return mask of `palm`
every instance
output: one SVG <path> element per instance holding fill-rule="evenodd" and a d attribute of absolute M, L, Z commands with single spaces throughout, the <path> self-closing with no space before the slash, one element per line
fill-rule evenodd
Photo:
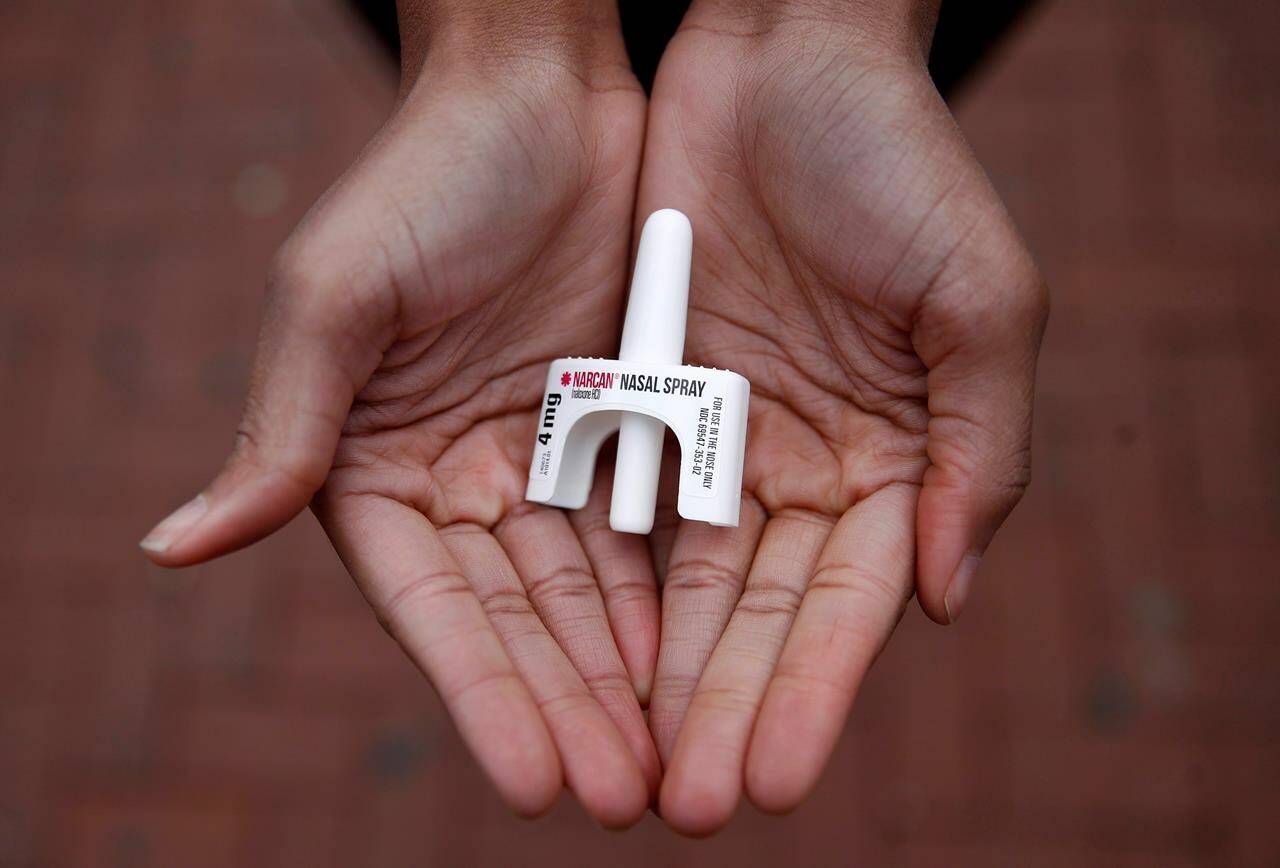
<path fill-rule="evenodd" d="M 691 831 L 708 831 L 726 819 L 744 782 L 763 807 L 792 806 L 817 775 L 862 674 L 889 636 L 913 590 L 917 498 L 930 463 L 928 367 L 917 352 L 916 314 L 944 267 L 960 258 L 982 259 L 1009 239 L 969 229 L 981 217 L 998 229 L 1008 224 L 923 72 L 904 66 L 863 66 L 819 55 L 801 62 L 790 49 L 742 56 L 744 39 L 709 30 L 687 30 L 679 35 L 664 58 L 652 109 L 639 210 L 658 205 L 687 209 L 696 231 L 687 349 L 690 362 L 740 371 L 752 384 L 743 524 L 732 532 L 681 526 L 671 552 L 663 599 L 663 639 L 650 719 L 669 774 L 663 790 L 664 815 Z"/>
<path fill-rule="evenodd" d="M 372 376 L 355 397 L 327 491 L 370 489 L 411 502 L 439 528 L 469 521 L 490 528 L 522 503 L 532 416 L 540 398 L 547 362 L 562 355 L 609 351 L 616 335 L 627 254 L 626 239 L 615 226 L 630 215 L 629 185 L 636 169 L 638 94 L 621 93 L 591 111 L 613 114 L 611 129 L 590 129 L 599 118 L 501 110 L 493 97 L 449 100 L 417 108 L 413 117 L 397 119 L 289 244 L 301 248 L 326 248 L 339 238 L 372 254 L 370 281 L 391 288 L 396 297 L 397 329 Z M 591 154 L 562 147 L 584 125 L 594 135 Z M 538 123 L 561 127 L 538 131 Z"/>

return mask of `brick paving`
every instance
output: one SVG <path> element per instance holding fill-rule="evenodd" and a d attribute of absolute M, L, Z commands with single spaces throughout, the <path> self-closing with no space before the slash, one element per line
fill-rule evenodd
<path fill-rule="evenodd" d="M 1047 0 L 959 98 L 958 117 L 1038 254 L 1056 294 L 1037 407 L 1037 482 L 987 560 L 983 583 L 961 626 L 943 631 L 912 610 L 871 676 L 820 791 L 791 818 L 765 818 L 745 808 L 725 834 L 702 844 L 677 839 L 652 818 L 624 837 L 600 832 L 568 800 L 537 824 L 510 819 L 468 758 L 435 697 L 374 621 L 309 516 L 266 543 L 215 564 L 174 575 L 149 567 L 134 546 L 151 521 L 205 482 L 229 444 L 250 359 L 264 266 L 276 243 L 379 123 L 394 87 L 373 43 L 329 0 L 130 0 L 120 3 L 10 1 L 0 7 L 0 446 L 0 866 L 858 864 L 1179 866 L 1280 864 L 1280 458 L 1280 404 L 1277 400 L 1280 238 L 1280 6 L 1258 2 Z"/>

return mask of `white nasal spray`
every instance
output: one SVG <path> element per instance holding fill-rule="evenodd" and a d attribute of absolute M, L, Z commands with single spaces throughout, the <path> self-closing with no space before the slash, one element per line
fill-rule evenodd
<path fill-rule="evenodd" d="M 616 531 L 645 534 L 652 530 L 665 428 L 673 429 L 681 451 L 677 512 L 684 518 L 730 527 L 738 524 L 750 384 L 736 372 L 682 365 L 692 252 L 692 229 L 685 214 L 667 208 L 651 214 L 642 229 L 618 360 L 572 358 L 555 360 L 550 367 L 537 430 L 526 499 L 575 510 L 585 505 L 591 489 L 599 447 L 614 431 L 620 433 L 609 524 Z"/>
<path fill-rule="evenodd" d="M 645 222 L 640 239 L 619 352 L 619 361 L 680 365 L 683 359 L 692 253 L 692 228 L 685 214 L 671 209 L 655 211 Z M 644 535 L 652 530 L 666 425 L 660 418 L 628 412 L 621 417 L 609 524 L 613 530 Z"/>

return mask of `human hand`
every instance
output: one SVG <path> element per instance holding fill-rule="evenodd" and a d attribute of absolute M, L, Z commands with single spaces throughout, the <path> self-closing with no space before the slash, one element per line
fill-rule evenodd
<path fill-rule="evenodd" d="M 1047 296 L 1031 258 L 927 76 L 932 10 L 921 3 L 696 3 L 663 58 L 651 102 L 638 213 L 669 206 L 687 212 L 695 228 L 686 362 L 733 369 L 752 381 L 752 397 L 741 526 L 731 530 L 684 522 L 676 532 L 665 571 L 660 651 L 649 718 L 666 769 L 659 800 L 663 819 L 687 834 L 707 834 L 729 821 L 743 790 L 764 811 L 789 811 L 811 791 L 837 739 L 860 681 L 893 630 L 914 590 L 930 618 L 950 624 L 964 605 L 979 558 L 1029 481 L 1029 435 L 1035 362 L 1047 312 Z"/>
<path fill-rule="evenodd" d="M 644 542 L 608 532 L 606 498 L 573 516 L 523 502 L 529 446 L 548 361 L 564 355 L 613 352 L 627 261 L 627 237 L 643 128 L 645 98 L 627 67 L 616 20 L 591 4 L 563 3 L 539 16 L 513 14 L 499 3 L 404 3 L 406 81 L 396 112 L 354 165 L 305 218 L 277 257 L 244 421 L 227 466 L 197 499 L 156 528 L 142 545 L 158 564 L 178 567 L 216 557 L 274 532 L 310 502 L 341 557 L 384 625 L 437 688 L 468 745 L 506 800 L 524 815 L 546 810 L 566 783 L 599 822 L 611 826 L 631 824 L 642 815 L 657 787 L 660 766 L 636 696 L 647 694 L 656 655 L 658 603 Z"/>

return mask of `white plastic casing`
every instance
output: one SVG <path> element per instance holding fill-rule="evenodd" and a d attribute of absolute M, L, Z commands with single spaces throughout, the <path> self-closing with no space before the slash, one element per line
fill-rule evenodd
<path fill-rule="evenodd" d="M 639 244 L 619 353 L 620 361 L 679 365 L 683 358 L 692 252 L 692 228 L 686 216 L 677 210 L 665 209 L 653 213 L 645 222 Z M 662 456 L 665 427 L 661 419 L 637 413 L 624 414 L 619 433 L 610 516 L 610 527 L 616 531 L 645 534 L 652 530 Z"/>
<path fill-rule="evenodd" d="M 619 437 L 610 519 L 613 530 L 644 534 L 652 529 L 665 428 L 671 427 L 682 450 L 677 509 L 682 517 L 730 527 L 738 524 L 750 383 L 734 372 L 682 365 L 693 233 L 686 216 L 669 208 L 650 215 L 642 231 L 618 360 L 568 358 L 553 362 L 548 375 L 526 495 L 528 500 L 574 509 L 584 506 L 590 494 L 599 447 L 617 430 Z"/>
<path fill-rule="evenodd" d="M 677 511 L 682 517 L 725 526 L 738 525 L 750 387 L 746 379 L 733 372 L 692 366 L 656 365 L 599 359 L 569 358 L 552 362 L 540 414 L 526 499 L 570 509 L 581 509 L 589 499 L 599 447 L 618 429 L 628 414 L 642 414 L 673 430 L 681 449 Z"/>

